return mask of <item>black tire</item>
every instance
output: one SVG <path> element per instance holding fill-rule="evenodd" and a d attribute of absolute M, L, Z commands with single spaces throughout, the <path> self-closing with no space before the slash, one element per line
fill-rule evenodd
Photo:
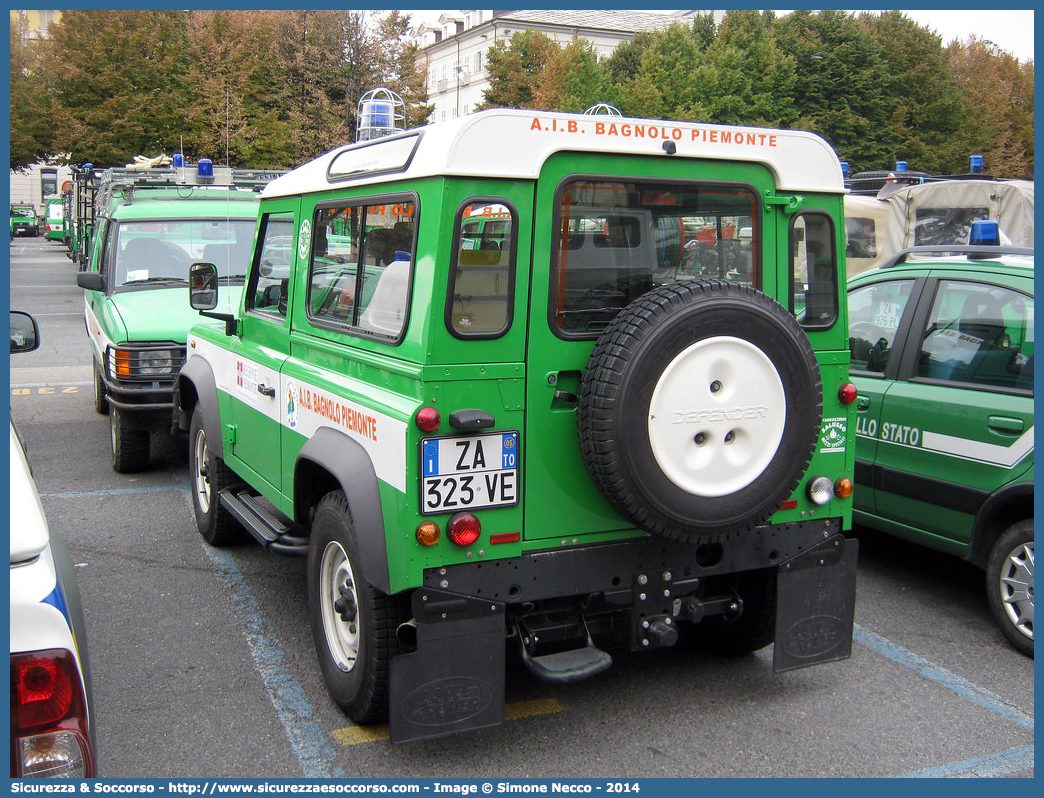
<path fill-rule="evenodd" d="M 744 656 L 774 643 L 777 600 L 777 570 L 772 568 L 762 570 L 738 573 L 727 577 L 731 587 L 742 600 L 742 612 L 737 616 L 712 616 L 690 627 L 688 636 L 701 647 L 725 656 Z"/>
<path fill-rule="evenodd" d="M 1033 617 L 1034 565 L 1034 541 L 1033 518 L 1016 522 L 1006 530 L 992 547 L 987 566 L 987 588 L 989 604 L 995 619 L 1005 636 L 1021 653 L 1034 657 Z"/>
<path fill-rule="evenodd" d="M 241 542 L 245 536 L 245 531 L 236 519 L 221 503 L 218 498 L 220 492 L 238 481 L 235 474 L 225 464 L 223 460 L 215 455 L 208 445 L 200 406 L 196 404 L 191 417 L 189 439 L 189 474 L 193 508 L 197 527 L 202 537 L 212 546 L 221 547 Z"/>
<path fill-rule="evenodd" d="M 94 408 L 96 412 L 102 415 L 108 415 L 110 411 L 110 407 L 106 398 L 106 392 L 100 369 L 96 366 L 94 369 Z"/>
<path fill-rule="evenodd" d="M 712 542 L 757 525 L 778 509 L 796 488 L 809 463 L 821 421 L 822 386 L 814 351 L 794 317 L 768 296 L 747 285 L 711 280 L 697 280 L 657 288 L 627 306 L 602 333 L 588 362 L 578 398 L 578 427 L 583 460 L 598 490 L 621 515 L 651 534 L 692 543 Z"/>
<path fill-rule="evenodd" d="M 142 471 L 148 467 L 150 454 L 150 430 L 137 429 L 128 424 L 124 413 L 112 407 L 109 414 L 110 422 L 111 461 L 114 470 L 119 473 L 134 473 Z"/>
<path fill-rule="evenodd" d="M 328 692 L 336 704 L 356 723 L 370 723 L 384 721 L 388 715 L 389 661 L 398 651 L 396 632 L 401 617 L 398 601 L 371 586 L 363 570 L 349 505 L 343 491 L 335 491 L 323 497 L 316 509 L 312 522 L 307 568 L 310 621 L 320 666 Z"/>

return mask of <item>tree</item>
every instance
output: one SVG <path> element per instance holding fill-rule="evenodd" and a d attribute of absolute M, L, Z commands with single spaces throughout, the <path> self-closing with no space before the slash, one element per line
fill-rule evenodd
<path fill-rule="evenodd" d="M 482 103 L 477 106 L 477 110 L 496 107 L 515 108 L 534 108 L 534 95 L 540 85 L 543 69 L 557 56 L 560 46 L 543 32 L 533 29 L 527 29 L 513 34 L 509 41 L 501 39 L 488 49 L 487 66 L 490 78 L 490 88 L 484 91 Z"/>
<path fill-rule="evenodd" d="M 962 126 L 955 138 L 961 152 L 955 153 L 949 167 L 955 172 L 963 172 L 967 167 L 967 159 L 970 154 L 982 154 L 987 172 L 999 176 L 1033 179 L 1034 159 L 1034 70 L 1032 61 L 1021 63 L 1013 56 L 1000 50 L 990 42 L 971 36 L 965 43 L 953 42 L 947 51 L 961 95 Z"/>
<path fill-rule="evenodd" d="M 722 20 L 717 36 L 706 50 L 704 60 L 694 76 L 698 95 L 709 120 L 716 123 L 776 127 L 787 127 L 797 119 L 793 99 L 794 83 L 794 59 L 782 53 L 775 41 L 773 12 L 743 11 L 727 11 Z"/>
<path fill-rule="evenodd" d="M 818 133 L 829 141 L 841 157 L 851 162 L 855 170 L 876 168 L 889 157 L 890 149 L 880 138 L 878 132 L 885 128 L 894 108 L 894 100 L 887 95 L 888 76 L 883 64 L 881 50 L 867 32 L 851 15 L 841 11 L 818 11 L 797 10 L 775 22 L 777 46 L 793 59 L 795 74 L 793 97 L 795 109 L 794 127 Z"/>
<path fill-rule="evenodd" d="M 49 122 L 49 86 L 47 80 L 47 70 L 43 69 L 39 49 L 40 42 L 28 38 L 24 20 L 20 16 L 10 29 L 10 168 L 17 171 L 26 169 L 30 165 L 55 154 L 56 150 L 53 144 L 53 127 Z"/>
<path fill-rule="evenodd" d="M 187 12 L 163 10 L 91 11 L 69 10 L 53 28 L 43 56 L 54 77 L 49 89 L 54 100 L 48 119 L 54 131 L 52 146 L 56 152 L 67 153 L 74 163 L 88 160 L 101 165 L 121 165 L 139 154 L 153 155 L 174 149 L 186 128 L 188 49 Z"/>
<path fill-rule="evenodd" d="M 960 106 L 957 85 L 952 68 L 939 36 L 897 11 L 886 11 L 879 14 L 863 13 L 858 18 L 860 24 L 873 39 L 881 53 L 885 77 L 884 90 L 890 113 L 884 127 L 877 131 L 877 137 L 886 151 L 887 162 L 877 166 L 882 169 L 898 159 L 907 160 L 913 169 L 935 173 L 949 171 L 943 166 L 952 161 L 953 137 L 959 125 Z"/>
<path fill-rule="evenodd" d="M 533 107 L 537 109 L 580 113 L 596 103 L 603 102 L 605 77 L 603 72 L 599 67 L 596 54 L 591 43 L 586 40 L 575 37 L 569 44 L 558 49 L 540 73 L 538 84 L 533 93 Z"/>

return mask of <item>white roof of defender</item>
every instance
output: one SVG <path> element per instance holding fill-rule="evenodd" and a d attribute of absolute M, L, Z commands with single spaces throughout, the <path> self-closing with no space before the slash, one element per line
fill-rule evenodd
<path fill-rule="evenodd" d="M 464 176 L 536 179 L 546 159 L 555 152 L 566 151 L 650 155 L 668 158 L 685 158 L 763 163 L 772 171 L 778 190 L 841 193 L 845 192 L 839 159 L 826 140 L 809 132 L 726 126 L 698 123 L 517 110 L 495 109 L 413 129 L 388 137 L 340 147 L 270 182 L 260 195 L 264 197 L 290 196 L 324 191 L 361 181 L 371 183 L 430 176 Z M 673 142 L 677 153 L 667 154 L 665 141 Z"/>

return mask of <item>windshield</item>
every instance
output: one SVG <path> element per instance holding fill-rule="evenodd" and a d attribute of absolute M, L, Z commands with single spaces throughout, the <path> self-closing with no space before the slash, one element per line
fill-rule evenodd
<path fill-rule="evenodd" d="M 35 216 L 35 209 L 28 207 L 11 207 L 10 216 L 31 217 Z"/>
<path fill-rule="evenodd" d="M 193 262 L 215 263 L 221 278 L 243 278 L 248 267 L 256 222 L 252 219 L 192 220 L 125 221 L 116 226 L 106 252 L 107 271 L 113 276 L 112 286 L 157 286 L 187 283 L 189 267 Z"/>

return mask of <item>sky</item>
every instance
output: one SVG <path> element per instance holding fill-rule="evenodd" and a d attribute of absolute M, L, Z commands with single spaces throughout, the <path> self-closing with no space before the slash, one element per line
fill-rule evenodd
<path fill-rule="evenodd" d="M 963 41 L 973 34 L 990 41 L 1023 61 L 1034 58 L 1034 12 L 1030 10 L 937 10 L 903 10 L 905 15 L 931 29 L 941 37 L 944 46 L 956 39 Z M 415 23 L 422 21 L 436 22 L 443 12 L 438 10 L 409 11 Z"/>

